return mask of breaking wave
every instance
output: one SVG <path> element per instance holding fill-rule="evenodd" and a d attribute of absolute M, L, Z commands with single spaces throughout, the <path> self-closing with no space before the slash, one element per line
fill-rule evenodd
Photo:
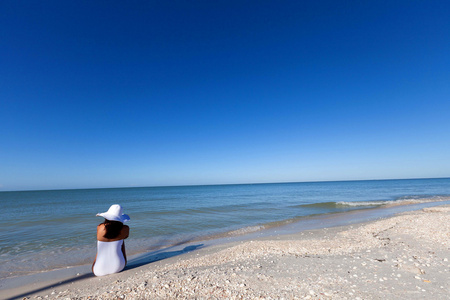
<path fill-rule="evenodd" d="M 320 210 L 333 209 L 338 209 L 353 208 L 388 206 L 395 205 L 393 206 L 403 205 L 423 203 L 434 202 L 446 201 L 450 200 L 450 196 L 405 196 L 392 200 L 383 200 L 361 201 L 348 201 L 330 202 L 326 202 L 306 204 L 296 205 L 292 206 L 293 208 L 310 209 Z"/>
<path fill-rule="evenodd" d="M 401 197 L 395 200 L 375 201 L 368 201 L 348 202 L 342 201 L 344 202 L 337 202 L 336 205 L 339 206 L 362 207 L 363 206 L 396 206 L 414 204 L 433 202 L 447 201 L 450 200 L 450 197 L 446 196 L 440 196 L 426 197 L 426 198 L 419 196 L 409 196 L 405 197 Z"/>

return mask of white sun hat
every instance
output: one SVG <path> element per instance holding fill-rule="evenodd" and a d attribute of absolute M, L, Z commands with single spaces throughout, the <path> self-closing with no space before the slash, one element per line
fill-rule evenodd
<path fill-rule="evenodd" d="M 130 220 L 130 218 L 128 215 L 124 214 L 122 214 L 122 208 L 120 205 L 116 204 L 112 205 L 111 206 L 107 212 L 102 213 L 98 213 L 96 216 L 100 216 L 108 220 L 113 221 L 118 221 L 123 223 Z"/>

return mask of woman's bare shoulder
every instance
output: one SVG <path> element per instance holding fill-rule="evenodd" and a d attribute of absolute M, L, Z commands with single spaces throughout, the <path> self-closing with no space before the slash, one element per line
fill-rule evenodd
<path fill-rule="evenodd" d="M 106 229 L 104 224 L 102 223 L 97 226 L 97 240 L 102 241 L 106 240 L 104 238 L 105 232 L 106 234 Z"/>
<path fill-rule="evenodd" d="M 124 225 L 121 231 L 121 236 L 124 240 L 125 239 L 129 236 L 129 226 L 125 225 Z"/>

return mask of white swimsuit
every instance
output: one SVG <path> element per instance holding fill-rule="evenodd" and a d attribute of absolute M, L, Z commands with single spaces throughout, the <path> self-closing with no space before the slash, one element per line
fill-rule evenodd
<path fill-rule="evenodd" d="M 123 240 L 119 240 L 117 241 L 107 242 L 97 241 L 97 257 L 93 269 L 94 274 L 97 276 L 101 276 L 110 274 L 117 273 L 123 270 L 126 264 L 124 256 L 122 250 Z"/>

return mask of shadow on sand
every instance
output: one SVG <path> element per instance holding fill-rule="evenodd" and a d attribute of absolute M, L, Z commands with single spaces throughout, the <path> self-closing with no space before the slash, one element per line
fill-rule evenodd
<path fill-rule="evenodd" d="M 180 250 L 169 251 L 177 247 L 174 246 L 159 250 L 144 254 L 132 259 L 127 262 L 127 265 L 123 271 L 131 270 L 147 264 L 166 259 L 180 255 L 197 250 L 203 247 L 203 243 L 198 245 L 194 245 L 188 246 Z M 56 283 L 47 285 L 42 287 L 9 297 L 10 298 L 5 298 L 6 300 L 17 299 L 22 299 L 30 295 L 34 294 L 50 289 L 56 288 L 65 284 L 72 283 L 81 280 L 89 278 L 95 277 L 93 273 L 88 273 L 76 277 L 72 277 L 63 281 L 60 281 Z"/>
<path fill-rule="evenodd" d="M 128 261 L 127 265 L 124 270 L 128 270 L 132 269 L 161 260 L 184 254 L 196 250 L 200 249 L 205 245 L 200 244 L 198 245 L 194 245 L 188 246 L 181 250 L 169 251 L 171 249 L 175 248 L 175 246 L 144 254 L 137 257 Z"/>

